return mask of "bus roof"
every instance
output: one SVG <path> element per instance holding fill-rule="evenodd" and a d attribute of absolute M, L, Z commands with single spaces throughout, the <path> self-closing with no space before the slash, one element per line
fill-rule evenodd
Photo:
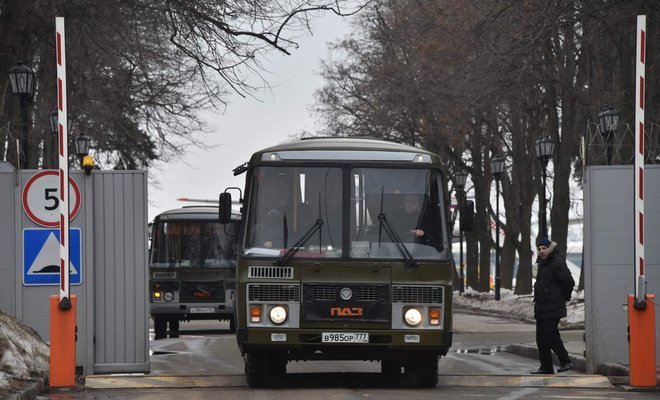
<path fill-rule="evenodd" d="M 219 215 L 218 206 L 208 205 L 191 205 L 163 212 L 156 217 L 155 220 L 187 220 L 191 219 L 198 220 L 219 220 Z M 232 212 L 232 219 L 236 220 L 240 220 L 240 214 L 238 213 Z"/>
<path fill-rule="evenodd" d="M 319 160 L 348 161 L 352 160 L 359 161 L 410 162 L 416 161 L 428 164 L 437 164 L 441 162 L 439 156 L 426 150 L 403 144 L 374 139 L 341 137 L 323 137 L 319 138 L 306 138 L 301 140 L 273 146 L 254 153 L 250 161 L 251 165 L 269 161 L 284 160 L 290 161 L 301 160 L 314 161 Z"/>

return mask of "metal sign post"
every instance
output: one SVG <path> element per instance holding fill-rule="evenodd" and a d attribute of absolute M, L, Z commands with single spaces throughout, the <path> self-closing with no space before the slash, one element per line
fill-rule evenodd
<path fill-rule="evenodd" d="M 50 356 L 50 386 L 75 386 L 75 353 L 76 297 L 70 295 L 69 254 L 69 192 L 67 118 L 66 83 L 65 34 L 64 18 L 56 16 L 56 50 L 57 76 L 59 151 L 59 203 L 60 216 L 59 220 L 60 238 L 60 271 L 59 296 L 50 296 L 50 311 L 51 315 L 50 332 L 51 337 Z"/>

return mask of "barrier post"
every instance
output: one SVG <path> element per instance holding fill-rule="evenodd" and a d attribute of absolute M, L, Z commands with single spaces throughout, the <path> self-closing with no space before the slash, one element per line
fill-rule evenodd
<path fill-rule="evenodd" d="M 60 310 L 60 300 L 59 295 L 50 295 L 50 350 L 49 373 L 49 385 L 52 387 L 66 387 L 75 386 L 75 365 L 76 351 L 75 347 L 76 307 L 76 295 L 70 295 L 71 308 L 67 310 Z"/>

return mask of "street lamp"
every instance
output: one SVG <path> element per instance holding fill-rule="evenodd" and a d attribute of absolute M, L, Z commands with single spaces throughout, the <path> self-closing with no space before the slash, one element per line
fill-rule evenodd
<path fill-rule="evenodd" d="M 459 292 L 464 293 L 464 273 L 463 242 L 465 223 L 465 187 L 468 174 L 464 171 L 461 170 L 455 173 L 454 182 L 456 187 L 458 204 L 460 214 L 459 225 L 459 240 L 460 244 L 459 275 L 460 279 Z"/>
<path fill-rule="evenodd" d="M 496 156 L 491 159 L 491 171 L 496 183 L 496 231 L 495 235 L 496 239 L 496 248 L 495 271 L 495 301 L 500 301 L 500 288 L 501 284 L 500 269 L 500 256 L 499 233 L 500 229 L 499 208 L 500 184 L 500 179 L 505 167 L 505 159 L 499 156 Z"/>
<path fill-rule="evenodd" d="M 58 119 L 58 111 L 54 110 L 49 113 L 49 122 L 52 141 L 52 165 L 54 169 L 58 162 L 58 151 L 57 147 L 58 139 L 59 128 Z"/>
<path fill-rule="evenodd" d="M 27 66 L 20 60 L 18 63 L 10 68 L 8 73 L 11 87 L 13 94 L 19 98 L 20 103 L 22 124 L 21 145 L 23 156 L 21 165 L 23 169 L 27 169 L 29 157 L 28 146 L 28 106 L 33 96 L 35 88 L 35 73 L 33 69 Z"/>
<path fill-rule="evenodd" d="M 619 119 L 619 111 L 610 106 L 608 107 L 604 107 L 598 115 L 599 121 L 599 130 L 605 141 L 607 146 L 607 165 L 611 164 L 612 160 L 612 142 L 614 133 L 617 131 Z"/>
<path fill-rule="evenodd" d="M 86 175 L 90 175 L 93 167 L 93 162 L 92 157 L 88 155 L 91 141 L 89 137 L 82 133 L 74 138 L 74 144 L 76 153 L 80 158 L 81 168 L 85 170 Z"/>
<path fill-rule="evenodd" d="M 546 206 L 546 180 L 547 176 L 546 171 L 547 165 L 549 160 L 552 156 L 554 148 L 554 141 L 547 135 L 536 140 L 535 145 L 536 156 L 540 160 L 542 167 L 542 194 L 539 196 L 540 206 L 539 233 L 541 238 L 548 237 L 547 227 Z"/>

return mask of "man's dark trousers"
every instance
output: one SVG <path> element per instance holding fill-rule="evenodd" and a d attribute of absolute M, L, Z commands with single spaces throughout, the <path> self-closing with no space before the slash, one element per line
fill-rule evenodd
<path fill-rule="evenodd" d="M 554 371 L 552 361 L 552 355 L 551 351 L 556 354 L 561 365 L 563 365 L 571 362 L 568 353 L 563 344 L 559 331 L 558 326 L 560 318 L 541 318 L 536 320 L 536 338 L 539 354 L 539 358 L 542 370 L 547 371 Z"/>

